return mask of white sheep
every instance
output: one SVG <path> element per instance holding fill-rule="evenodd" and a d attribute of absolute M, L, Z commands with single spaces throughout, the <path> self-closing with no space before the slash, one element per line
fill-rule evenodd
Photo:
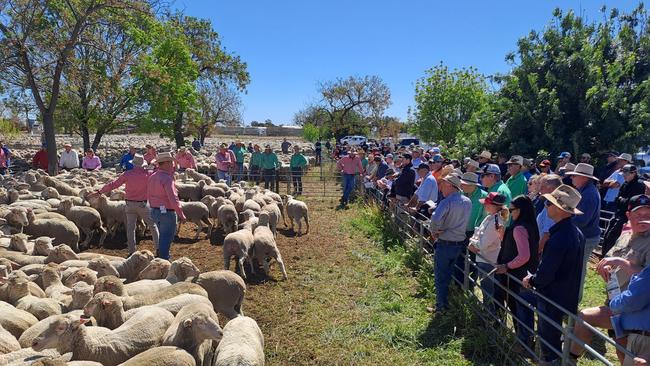
<path fill-rule="evenodd" d="M 28 285 L 31 279 L 21 271 L 17 270 L 12 272 L 9 277 L 7 284 L 9 285 L 10 293 L 10 301 L 14 303 L 17 309 L 24 310 L 34 315 L 37 319 L 41 320 L 51 315 L 61 314 L 63 309 L 63 304 L 51 298 L 42 298 L 36 297 L 30 294 Z"/>
<path fill-rule="evenodd" d="M 98 278 L 94 285 L 93 294 L 97 294 L 101 292 L 109 292 L 118 296 L 127 296 L 128 294 L 125 288 L 123 281 L 119 277 L 109 275 Z"/>
<path fill-rule="evenodd" d="M 71 296 L 64 293 L 71 289 L 62 283 L 61 278 L 61 272 L 64 268 L 50 262 L 43 270 L 41 276 L 43 287 L 47 296 L 64 304 L 69 304 L 72 300 Z"/>
<path fill-rule="evenodd" d="M 96 196 L 90 196 L 88 199 L 90 206 L 96 209 L 100 214 L 103 222 L 106 226 L 108 233 L 110 233 L 113 239 L 117 230 L 120 226 L 125 225 L 126 219 L 126 201 L 111 201 L 104 195 L 98 195 Z"/>
<path fill-rule="evenodd" d="M 269 217 L 269 226 L 275 237 L 277 237 L 277 224 L 282 216 L 280 207 L 274 202 L 272 202 L 262 206 L 262 211 L 268 213 Z"/>
<path fill-rule="evenodd" d="M 232 271 L 222 270 L 200 273 L 197 277 L 191 278 L 191 281 L 199 285 L 207 291 L 208 297 L 212 303 L 215 310 L 223 314 L 230 319 L 242 315 L 242 305 L 246 289 L 245 283 L 241 277 Z M 177 282 L 174 286 L 181 284 Z"/>
<path fill-rule="evenodd" d="M 15 336 L 5 329 L 0 324 L 0 355 L 6 354 L 11 352 L 18 351 L 21 347 L 18 341 Z"/>
<path fill-rule="evenodd" d="M 58 319 L 58 315 L 53 315 L 39 321 L 35 324 L 31 326 L 21 334 L 18 340 L 19 343 L 22 348 L 26 348 L 31 347 L 33 340 L 49 327 L 52 323 Z M 75 317 L 79 317 L 84 314 L 83 310 L 76 310 L 66 313 Z"/>
<path fill-rule="evenodd" d="M 208 207 L 204 203 L 200 202 L 181 202 L 180 204 L 183 212 L 186 217 L 187 221 L 191 222 L 197 225 L 197 230 L 195 235 L 194 240 L 197 240 L 203 228 L 204 223 L 208 228 L 208 238 L 210 237 L 212 230 L 213 226 L 210 217 L 210 213 Z M 180 229 L 180 221 L 178 225 Z M 178 228 L 177 232 L 180 232 Z"/>
<path fill-rule="evenodd" d="M 177 347 L 164 346 L 153 348 L 141 353 L 118 366 L 196 366 L 196 364 L 193 356 L 186 351 Z"/>
<path fill-rule="evenodd" d="M 42 183 L 49 187 L 52 187 L 58 191 L 60 195 L 79 196 L 79 189 L 74 188 L 68 184 L 56 178 L 45 175 L 40 178 Z"/>
<path fill-rule="evenodd" d="M 28 312 L 17 308 L 6 302 L 0 301 L 0 319 L 0 325 L 6 330 L 11 333 L 14 337 L 19 338 L 22 333 L 38 322 L 38 319 Z"/>
<path fill-rule="evenodd" d="M 0 365 L 21 366 L 31 366 L 40 359 L 50 357 L 60 357 L 61 355 L 55 350 L 50 350 L 36 351 L 31 348 L 22 348 L 22 349 L 2 355 L 0 355 Z"/>
<path fill-rule="evenodd" d="M 238 268 L 242 278 L 246 279 L 245 268 L 244 264 L 248 263 L 253 274 L 254 271 L 250 256 L 251 256 L 254 243 L 253 231 L 249 228 L 245 228 L 229 234 L 224 239 L 223 248 L 224 269 L 227 270 L 230 268 L 230 260 L 234 255 L 236 258 L 236 267 Z"/>
<path fill-rule="evenodd" d="M 215 352 L 214 366 L 237 366 L 241 365 L 258 366 L 263 366 L 265 362 L 264 355 L 264 337 L 257 323 L 251 318 L 242 316 L 231 320 L 227 323 L 223 330 L 223 336 Z"/>
<path fill-rule="evenodd" d="M 148 279 L 149 280 L 154 280 L 165 279 L 168 275 L 171 264 L 169 261 L 161 258 L 155 258 L 138 274 L 137 281 Z"/>
<path fill-rule="evenodd" d="M 84 282 L 90 285 L 94 285 L 97 280 L 97 272 L 85 267 L 82 267 L 75 270 L 69 277 L 65 278 L 64 284 L 68 287 L 72 287 L 76 283 L 80 282 Z"/>
<path fill-rule="evenodd" d="M 123 296 L 122 300 L 124 305 L 124 309 L 128 310 L 148 305 L 153 305 L 172 298 L 182 294 L 193 294 L 200 295 L 205 297 L 209 297 L 209 291 L 207 291 L 201 286 L 193 283 L 185 282 L 180 282 L 170 286 L 147 293 L 133 296 Z"/>
<path fill-rule="evenodd" d="M 298 235 L 301 235 L 302 223 L 302 219 L 304 218 L 307 228 L 305 234 L 308 234 L 309 230 L 309 216 L 308 209 L 307 205 L 303 202 L 295 199 L 290 195 L 286 195 L 286 200 L 285 205 L 287 216 L 291 223 L 291 230 L 294 231 L 294 222 L 298 224 Z"/>
<path fill-rule="evenodd" d="M 49 236 L 54 238 L 54 244 L 68 244 L 75 252 L 79 252 L 78 244 L 80 235 L 77 226 L 72 222 L 67 220 L 45 219 L 31 218 L 31 215 L 29 219 L 29 225 L 25 229 L 25 233 L 29 235 L 38 237 L 43 236 Z"/>
<path fill-rule="evenodd" d="M 55 188 L 51 187 L 48 187 L 41 191 L 40 195 L 42 199 L 47 200 L 51 198 L 58 199 L 60 199 L 60 194 Z"/>
<path fill-rule="evenodd" d="M 125 260 L 123 259 L 116 261 L 111 261 L 111 263 L 119 273 L 119 277 L 126 279 L 126 282 L 132 282 L 136 280 L 138 275 L 154 258 L 154 256 L 152 252 L 148 250 L 140 250 L 131 254 L 131 256 Z"/>
<path fill-rule="evenodd" d="M 97 272 L 97 277 L 108 276 L 106 275 L 120 276 L 119 272 L 111 262 L 106 257 L 101 256 L 92 259 L 88 261 L 88 268 Z"/>
<path fill-rule="evenodd" d="M 281 271 L 284 279 L 288 278 L 283 260 L 275 241 L 274 235 L 268 226 L 269 215 L 265 212 L 261 212 L 259 219 L 259 224 L 254 233 L 254 245 L 253 250 L 254 256 L 258 263 L 262 264 L 266 276 L 269 274 L 270 260 L 272 258 L 276 260 L 280 266 Z"/>
<path fill-rule="evenodd" d="M 162 341 L 163 346 L 176 346 L 184 349 L 194 356 L 197 365 L 202 365 L 206 355 L 211 348 L 212 340 L 217 341 L 221 340 L 223 334 L 216 314 L 213 310 L 211 304 L 198 303 L 186 305 L 177 314 L 172 324 L 166 332 Z"/>
<path fill-rule="evenodd" d="M 121 326 L 115 330 L 99 327 L 88 327 L 84 325 L 89 319 L 75 317 L 67 315 L 62 315 L 32 342 L 32 348 L 37 351 L 49 348 L 54 348 L 60 353 L 73 352 L 72 359 L 95 361 L 107 366 L 117 365 L 146 350 L 160 345 L 162 337 L 173 321 L 173 316 L 167 311 L 161 308 L 152 308 L 147 311 L 139 312 Z"/>
<path fill-rule="evenodd" d="M 223 205 L 218 206 L 217 216 L 218 220 L 218 225 L 223 227 L 226 234 L 236 231 L 238 224 L 238 215 L 235 206 L 225 203 L 221 204 Z M 218 197 L 215 205 L 219 205 L 219 199 Z"/>
<path fill-rule="evenodd" d="M 78 282 L 73 285 L 70 290 L 63 292 L 63 294 L 71 296 L 71 302 L 65 307 L 68 312 L 75 310 L 80 310 L 92 299 L 93 295 L 94 286 L 89 285 L 85 282 Z"/>
<path fill-rule="evenodd" d="M 64 214 L 67 219 L 71 221 L 77 226 L 79 230 L 83 232 L 85 236 L 84 241 L 80 244 L 84 247 L 88 247 L 94 233 L 99 231 L 100 235 L 99 246 L 102 247 L 107 233 L 106 229 L 104 229 L 100 213 L 95 209 L 91 207 L 79 206 L 73 206 L 72 200 L 66 199 L 61 202 L 58 212 Z"/>
<path fill-rule="evenodd" d="M 79 258 L 73 249 L 69 246 L 65 244 L 60 244 L 51 248 L 48 253 L 45 259 L 45 263 L 55 263 L 60 264 L 66 261 L 71 260 L 78 260 Z"/>

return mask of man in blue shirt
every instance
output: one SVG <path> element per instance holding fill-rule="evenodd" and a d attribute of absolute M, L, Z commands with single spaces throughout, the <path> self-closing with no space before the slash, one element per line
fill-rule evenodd
<path fill-rule="evenodd" d="M 438 186 L 435 178 L 429 171 L 429 166 L 425 163 L 421 163 L 417 168 L 417 173 L 422 179 L 422 181 L 407 205 L 411 210 L 412 212 L 416 212 L 428 201 L 437 202 L 438 194 Z"/>
<path fill-rule="evenodd" d="M 547 202 L 548 215 L 555 223 L 550 230 L 550 236 L 542 255 L 540 263 L 535 274 L 530 274 L 524 278 L 522 282 L 524 287 L 529 289 L 535 287 L 537 292 L 571 312 L 576 313 L 579 300 L 580 280 L 582 273 L 582 263 L 585 239 L 581 232 L 572 221 L 572 216 L 583 214 L 577 207 L 581 199 L 580 192 L 567 185 L 562 185 L 550 194 L 543 195 Z M 564 313 L 531 291 L 526 291 L 519 294 L 523 299 L 537 307 L 538 311 L 551 319 L 552 323 L 540 317 L 538 321 L 538 330 L 540 337 L 546 342 L 541 342 L 542 360 L 549 363 L 554 362 L 562 351 L 562 335 L 561 326 Z M 525 344 L 531 345 L 530 333 L 526 327 L 533 330 L 533 311 L 520 305 L 517 309 L 517 316 L 524 326 L 519 327 L 517 337 Z M 560 324 L 560 329 L 556 328 L 556 324 Z"/>
<path fill-rule="evenodd" d="M 135 156 L 137 152 L 136 148 L 134 146 L 130 146 L 129 148 L 129 152 L 128 152 L 124 155 L 123 156 L 120 162 L 120 167 L 121 167 L 123 171 L 127 171 L 133 169 L 134 165 L 133 167 L 132 161 Z"/>
<path fill-rule="evenodd" d="M 200 142 L 197 138 L 194 138 L 194 139 L 191 145 L 192 145 L 192 148 L 197 151 L 201 151 L 200 150 L 202 146 Z"/>

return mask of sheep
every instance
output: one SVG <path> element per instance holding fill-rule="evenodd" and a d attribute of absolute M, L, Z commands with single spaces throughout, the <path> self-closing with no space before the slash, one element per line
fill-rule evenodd
<path fill-rule="evenodd" d="M 28 210 L 23 207 L 9 206 L 9 209 L 0 211 L 0 218 L 6 220 L 7 225 L 17 228 L 21 231 L 25 226 L 29 225 L 29 218 L 27 215 Z"/>
<path fill-rule="evenodd" d="M 283 260 L 275 242 L 273 234 L 268 225 L 269 215 L 265 212 L 260 213 L 258 228 L 257 226 L 254 232 L 254 243 L 253 250 L 254 256 L 258 263 L 263 264 L 265 275 L 269 275 L 269 263 L 271 258 L 273 258 L 279 263 L 284 280 L 288 278 Z"/>
<path fill-rule="evenodd" d="M 87 319 L 66 315 L 62 315 L 32 342 L 32 349 L 39 351 L 49 348 L 54 348 L 61 353 L 73 352 L 72 360 L 82 360 L 95 361 L 107 366 L 117 365 L 146 350 L 160 345 L 162 336 L 173 321 L 173 316 L 166 310 L 159 308 L 152 308 L 147 311 L 139 312 L 117 329 L 111 330 L 100 327 L 86 327 Z"/>
<path fill-rule="evenodd" d="M 94 285 L 97 280 L 97 272 L 94 271 L 85 267 L 83 267 L 78 269 L 67 278 L 65 279 L 64 284 L 68 287 L 72 287 L 75 283 L 80 282 L 84 282 L 90 285 Z"/>
<path fill-rule="evenodd" d="M 161 258 L 155 258 L 138 274 L 137 281 L 148 279 L 149 280 L 154 280 L 165 279 L 168 275 L 171 264 L 169 261 Z"/>
<path fill-rule="evenodd" d="M 30 218 L 29 219 L 29 224 L 25 228 L 25 233 L 32 236 L 50 236 L 54 238 L 53 243 L 58 244 L 68 244 L 75 252 L 79 252 L 78 244 L 80 235 L 77 226 L 72 222 L 67 220 L 45 219 Z"/>
<path fill-rule="evenodd" d="M 97 277 L 107 276 L 108 275 L 119 276 L 119 272 L 106 257 L 100 256 L 101 257 L 94 258 L 88 261 L 88 268 L 97 272 Z"/>
<path fill-rule="evenodd" d="M 4 248 L 0 248 L 0 256 L 14 263 L 14 268 L 19 268 L 27 265 L 36 264 L 44 264 L 46 257 L 42 256 L 34 256 L 14 251 L 9 251 Z"/>
<path fill-rule="evenodd" d="M 194 201 L 199 201 L 202 197 L 202 188 L 196 183 L 183 183 L 175 182 L 176 187 L 178 194 L 179 199 L 183 200 Z"/>
<path fill-rule="evenodd" d="M 24 348 L 31 347 L 32 341 L 40 334 L 50 326 L 58 317 L 58 315 L 53 315 L 39 321 L 35 324 L 31 326 L 22 333 L 18 339 L 20 347 Z M 81 317 L 84 313 L 83 310 L 75 310 L 68 313 L 67 314 L 77 317 Z"/>
<path fill-rule="evenodd" d="M 106 229 L 104 229 L 101 217 L 98 211 L 92 207 L 74 206 L 71 200 L 66 199 L 62 201 L 58 211 L 66 216 L 66 218 L 74 223 L 80 231 L 84 233 L 85 239 L 80 245 L 88 248 L 94 232 L 98 231 L 100 234 L 99 246 L 102 247 L 107 233 Z"/>
<path fill-rule="evenodd" d="M 223 330 L 223 336 L 215 352 L 215 358 L 212 366 L 235 366 L 240 365 L 263 366 L 265 361 L 264 356 L 264 337 L 258 325 L 252 318 L 246 317 L 237 317 L 227 323 Z"/>
<path fill-rule="evenodd" d="M 74 188 L 68 184 L 50 176 L 45 175 L 41 177 L 41 182 L 47 186 L 56 189 L 59 194 L 63 195 L 78 196 L 79 190 Z"/>
<path fill-rule="evenodd" d="M 163 346 L 176 346 L 184 349 L 194 356 L 197 365 L 202 365 L 207 352 L 211 349 L 211 341 L 220 341 L 222 337 L 222 330 L 219 324 L 217 315 L 213 310 L 211 304 L 198 303 L 184 306 L 175 317 L 173 322 L 164 335 L 162 341 Z"/>
<path fill-rule="evenodd" d="M 245 228 L 229 234 L 224 238 L 223 249 L 224 269 L 228 270 L 230 266 L 230 261 L 232 256 L 236 256 L 236 266 L 239 270 L 242 278 L 246 279 L 245 269 L 244 265 L 247 261 L 252 271 L 254 270 L 250 259 L 250 255 L 252 252 L 254 241 L 252 230 L 249 228 Z"/>
<path fill-rule="evenodd" d="M 124 296 L 123 299 L 124 309 L 127 310 L 144 306 L 156 304 L 162 301 L 170 299 L 178 295 L 187 293 L 188 294 L 194 294 L 203 296 L 209 298 L 209 291 L 194 283 L 180 282 L 167 287 L 144 294 L 132 296 Z"/>
<path fill-rule="evenodd" d="M 118 366 L 195 366 L 196 364 L 193 356 L 186 351 L 177 347 L 164 346 L 153 348 L 141 353 Z"/>
<path fill-rule="evenodd" d="M 290 195 L 286 195 L 286 202 L 284 205 L 286 208 L 287 217 L 288 217 L 291 223 L 291 230 L 294 231 L 294 222 L 298 224 L 298 235 L 301 235 L 301 230 L 302 226 L 301 219 L 304 218 L 307 228 L 305 234 L 308 234 L 309 230 L 309 218 L 308 209 L 307 205 L 303 202 L 295 199 Z"/>
<path fill-rule="evenodd" d="M 61 280 L 61 274 L 60 272 L 63 268 L 55 264 L 51 263 L 44 267 L 44 269 L 41 276 L 43 287 L 47 296 L 60 302 L 69 304 L 72 300 L 70 296 L 62 293 L 70 289 L 68 287 L 64 286 Z"/>
<path fill-rule="evenodd" d="M 35 351 L 31 348 L 24 348 L 4 355 L 0 355 L 0 365 L 21 366 L 30 366 L 36 361 L 42 358 L 51 357 L 60 357 L 61 355 L 55 350 L 44 350 L 40 352 Z"/>
<path fill-rule="evenodd" d="M 73 285 L 71 289 L 61 293 L 71 296 L 71 301 L 66 307 L 68 311 L 83 309 L 84 306 L 92 299 L 93 295 L 94 286 L 89 285 L 85 282 L 78 282 Z"/>
<path fill-rule="evenodd" d="M 277 237 L 277 224 L 279 220 L 282 215 L 281 210 L 278 205 L 274 202 L 263 205 L 261 210 L 268 213 L 269 217 L 269 226 L 275 237 Z"/>
<path fill-rule="evenodd" d="M 132 282 L 136 280 L 138 275 L 150 262 L 154 257 L 153 253 L 148 250 L 140 250 L 133 253 L 128 259 L 124 260 L 116 261 L 112 261 L 111 263 L 119 273 L 119 277 L 126 279 L 126 282 Z"/>
<path fill-rule="evenodd" d="M 38 359 L 38 360 L 29 366 L 102 366 L 101 363 L 90 361 L 71 361 L 67 362 L 69 359 L 68 354 L 57 357 L 49 356 Z"/>
<path fill-rule="evenodd" d="M 69 260 L 78 260 L 78 257 L 71 247 L 65 244 L 60 244 L 55 246 L 50 250 L 45 259 L 45 263 L 51 263 L 51 262 L 59 264 Z"/>
<path fill-rule="evenodd" d="M 88 198 L 91 207 L 97 210 L 100 214 L 101 218 L 112 238 L 114 239 L 117 228 L 122 225 L 125 225 L 126 219 L 125 208 L 126 210 L 126 201 L 111 201 L 104 195 L 98 195 L 96 196 L 92 196 Z"/>
<path fill-rule="evenodd" d="M 190 278 L 189 281 L 198 284 L 207 291 L 208 297 L 212 303 L 215 310 L 223 314 L 230 319 L 234 318 L 242 314 L 242 305 L 246 289 L 245 283 L 241 277 L 232 271 L 224 270 L 218 270 L 199 274 L 197 277 Z"/>
<path fill-rule="evenodd" d="M 28 284 L 28 289 L 30 294 L 36 297 L 43 298 L 47 297 L 44 291 L 35 283 L 30 281 Z M 0 300 L 5 301 L 5 300 L 10 301 L 11 296 L 13 296 L 9 287 L 10 285 L 7 283 L 0 286 Z M 0 282 L 1 284 L 5 277 L 8 281 L 9 275 L 12 271 L 10 270 L 13 266 L 5 264 L 3 269 L 3 276 L 0 276 Z M 37 276 L 28 276 L 29 279 L 36 279 Z"/>
<path fill-rule="evenodd" d="M 50 219 L 63 220 L 67 220 L 67 218 L 62 214 L 54 212 L 44 212 L 40 213 L 35 211 L 37 210 L 33 210 L 35 215 L 34 218 L 37 219 Z"/>
<path fill-rule="evenodd" d="M 252 232 L 257 227 L 258 223 L 259 222 L 258 217 L 255 216 L 255 212 L 249 209 L 244 211 L 240 214 L 239 225 L 239 229 L 249 228 Z"/>
<path fill-rule="evenodd" d="M 48 256 L 50 252 L 54 249 L 53 244 L 53 238 L 46 236 L 37 237 L 34 241 L 32 255 Z"/>
<path fill-rule="evenodd" d="M 0 355 L 16 351 L 22 348 L 21 347 L 17 340 L 15 336 L 5 329 L 0 324 Z"/>
<path fill-rule="evenodd" d="M 185 170 L 185 174 L 200 184 L 203 182 L 209 186 L 214 185 L 215 183 L 208 175 L 202 174 L 197 172 L 196 170 L 190 168 Z"/>
<path fill-rule="evenodd" d="M 58 191 L 55 188 L 51 187 L 47 187 L 43 191 L 42 190 L 40 195 L 43 200 L 47 200 L 51 198 L 60 199 L 60 195 Z"/>
<path fill-rule="evenodd" d="M 194 240 L 197 240 L 203 228 L 204 224 L 208 226 L 208 237 L 210 237 L 212 230 L 213 225 L 210 219 L 209 209 L 204 203 L 200 202 L 180 202 L 181 208 L 188 221 L 193 223 L 197 225 L 197 230 L 195 235 Z M 180 228 L 180 221 L 178 225 Z M 177 232 L 181 232 L 178 229 Z"/>
<path fill-rule="evenodd" d="M 126 291 L 129 296 L 133 296 L 138 295 L 149 293 L 153 291 L 159 290 L 172 285 L 169 281 L 163 279 L 155 280 L 148 280 L 144 279 L 146 280 L 141 280 L 124 285 Z"/>
<path fill-rule="evenodd" d="M 97 280 L 94 286 L 94 294 L 102 292 L 109 292 L 114 294 L 118 296 L 127 296 L 128 294 L 126 290 L 122 280 L 115 276 L 103 276 Z"/>
<path fill-rule="evenodd" d="M 11 236 L 8 249 L 24 253 L 32 254 L 34 245 L 28 241 L 28 236 L 25 234 L 19 233 Z"/>
<path fill-rule="evenodd" d="M 23 332 L 38 322 L 38 319 L 29 312 L 19 309 L 4 301 L 0 301 L 0 319 L 0 326 L 1 326 L 15 337 L 19 338 Z"/>
<path fill-rule="evenodd" d="M 187 278 L 199 276 L 200 270 L 192 262 L 188 257 L 182 257 L 171 263 L 161 259 L 152 261 L 148 267 L 140 273 L 139 278 L 151 280 L 153 282 L 165 281 L 171 284 L 186 280 Z"/>
<path fill-rule="evenodd" d="M 235 207 L 229 204 L 222 204 L 218 209 L 217 213 L 218 221 L 218 225 L 223 226 L 226 235 L 235 231 L 238 225 L 238 216 L 237 211 Z M 217 198 L 218 201 L 214 204 L 219 204 L 219 198 Z"/>
<path fill-rule="evenodd" d="M 96 258 L 103 257 L 107 259 L 112 262 L 117 261 L 123 261 L 126 259 L 125 258 L 118 256 L 114 256 L 100 253 L 82 252 L 78 254 L 79 259 L 89 261 Z"/>
<path fill-rule="evenodd" d="M 34 315 L 39 321 L 51 315 L 60 314 L 62 313 L 62 303 L 50 298 L 39 298 L 32 295 L 29 292 L 28 284 L 30 281 L 29 277 L 19 270 L 11 273 L 8 280 L 9 290 L 9 300 L 14 303 L 17 309 L 24 310 Z"/>
<path fill-rule="evenodd" d="M 225 190 L 221 187 L 207 183 L 207 182 L 203 180 L 199 182 L 199 185 L 202 189 L 202 196 L 204 197 L 209 195 L 215 197 L 221 197 L 225 196 Z"/>
<path fill-rule="evenodd" d="M 242 210 L 246 210 L 249 209 L 253 211 L 258 213 L 261 211 L 261 207 L 258 203 L 251 199 L 247 199 L 244 203 L 242 207 Z"/>

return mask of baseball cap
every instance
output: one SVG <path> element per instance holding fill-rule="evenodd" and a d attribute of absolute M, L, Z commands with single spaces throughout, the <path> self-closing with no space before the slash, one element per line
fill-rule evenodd
<path fill-rule="evenodd" d="M 490 192 L 487 197 L 478 200 L 482 204 L 490 204 L 500 206 L 504 206 L 506 201 L 506 196 L 498 192 Z"/>
<path fill-rule="evenodd" d="M 498 165 L 494 164 L 486 164 L 483 170 L 484 175 L 485 174 L 501 174 L 501 171 Z"/>
<path fill-rule="evenodd" d="M 440 154 L 441 151 L 439 147 L 433 147 L 431 151 L 432 151 L 432 153 L 436 154 Z"/>
<path fill-rule="evenodd" d="M 540 167 L 547 167 L 551 165 L 550 161 L 546 159 L 544 160 L 542 160 L 539 164 Z"/>
<path fill-rule="evenodd" d="M 561 152 L 559 156 L 556 158 L 560 158 L 559 159 L 570 157 L 569 158 L 572 156 L 571 153 L 567 152 Z"/>
<path fill-rule="evenodd" d="M 632 212 L 640 208 L 645 207 L 650 207 L 650 197 L 644 194 L 640 195 L 637 195 L 630 198 L 628 202 L 628 211 Z"/>
<path fill-rule="evenodd" d="M 522 156 L 519 155 L 515 155 L 510 158 L 510 159 L 506 164 L 511 165 L 509 164 L 514 164 L 523 165 L 524 160 Z"/>
<path fill-rule="evenodd" d="M 402 154 L 402 158 L 406 159 L 410 159 L 408 160 L 412 159 L 412 158 L 411 154 L 407 153 L 403 153 L 405 154 Z"/>
<path fill-rule="evenodd" d="M 443 158 L 441 155 L 434 155 L 429 161 L 429 163 L 434 163 L 443 162 L 444 159 Z"/>
<path fill-rule="evenodd" d="M 417 169 L 419 170 L 420 169 L 424 169 L 429 170 L 429 168 L 428 164 L 425 163 L 421 163 L 421 165 L 420 163 Z"/>

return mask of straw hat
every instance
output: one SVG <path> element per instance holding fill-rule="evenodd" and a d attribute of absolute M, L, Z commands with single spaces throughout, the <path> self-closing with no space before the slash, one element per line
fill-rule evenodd
<path fill-rule="evenodd" d="M 175 160 L 171 153 L 169 152 L 161 152 L 160 154 L 159 152 L 156 158 L 156 162 L 159 163 L 167 162 L 171 162 Z"/>
<path fill-rule="evenodd" d="M 594 168 L 592 165 L 584 163 L 578 163 L 573 171 L 567 171 L 566 174 L 567 176 L 576 175 L 586 177 L 596 181 L 600 181 L 597 177 L 593 176 Z"/>
<path fill-rule="evenodd" d="M 545 194 L 542 196 L 551 203 L 563 211 L 569 213 L 579 215 L 584 213 L 576 208 L 581 200 L 581 196 L 579 192 L 574 188 L 568 185 L 562 184 L 551 193 L 549 194 Z"/>
<path fill-rule="evenodd" d="M 489 151 L 485 150 L 484 151 L 483 150 L 479 156 L 480 157 L 490 160 L 488 159 L 491 159 L 492 155 Z"/>

